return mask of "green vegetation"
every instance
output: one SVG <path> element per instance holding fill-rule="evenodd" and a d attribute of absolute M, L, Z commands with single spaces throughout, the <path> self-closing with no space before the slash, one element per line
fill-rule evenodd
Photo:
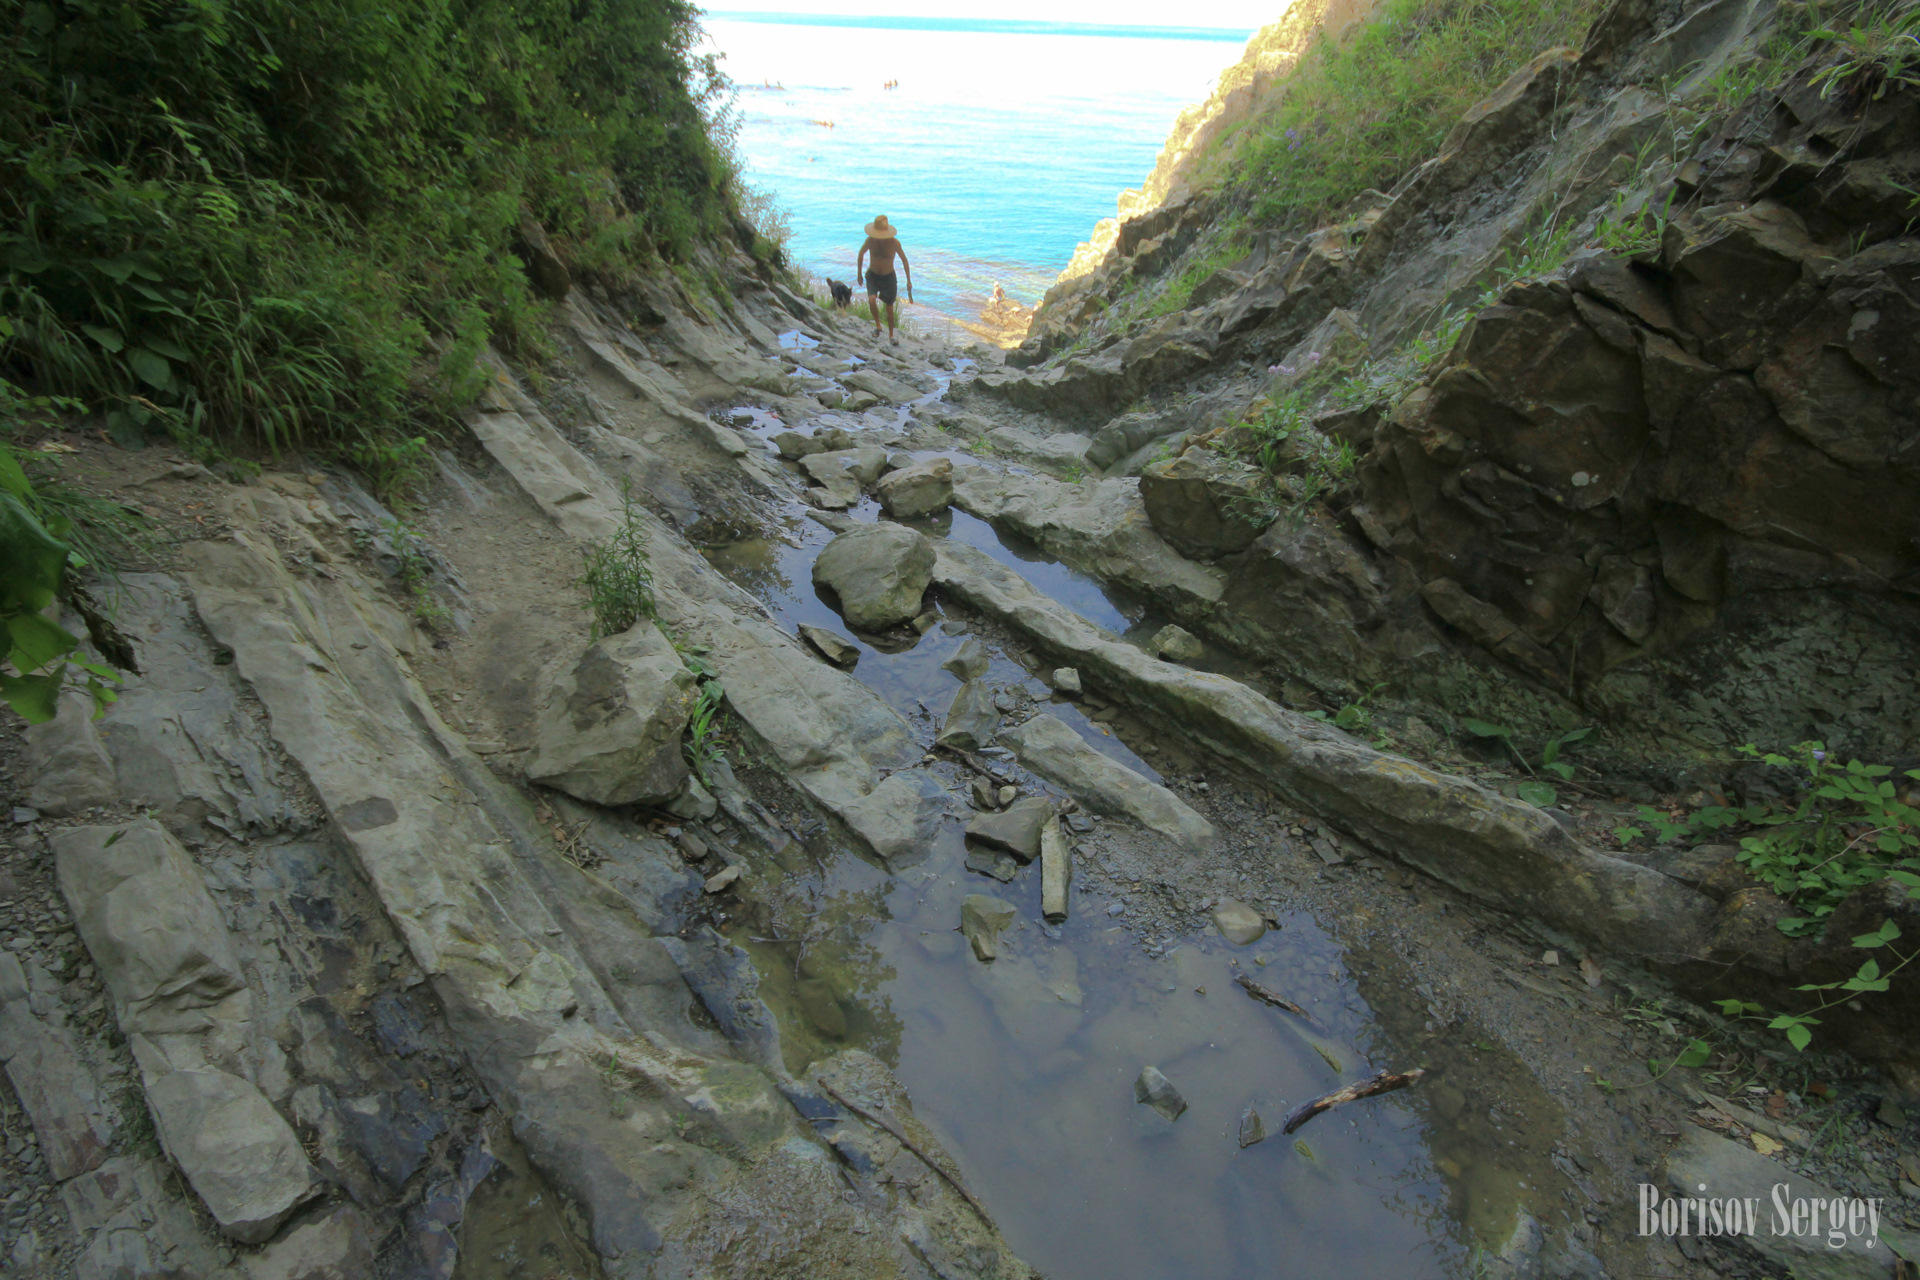
<path fill-rule="evenodd" d="M 396 575 L 416 621 L 429 630 L 437 633 L 446 629 L 452 621 L 450 612 L 433 589 L 432 580 L 433 568 L 425 550 L 426 544 L 413 527 L 397 519 L 386 522 L 384 530 L 393 549 L 398 563 Z"/>
<path fill-rule="evenodd" d="M 683 746 L 688 763 L 703 783 L 711 785 L 711 767 L 717 763 L 725 763 L 725 752 L 722 740 L 726 725 L 723 709 L 725 691 L 717 672 L 703 659 L 708 650 L 699 645 L 683 646 L 676 640 L 675 647 L 680 653 L 683 664 L 695 675 L 698 690 L 697 699 L 689 717 L 686 741 Z"/>
<path fill-rule="evenodd" d="M 1538 52 L 1556 44 L 1577 44 L 1604 5 L 1598 0 L 1391 0 L 1344 43 L 1321 39 L 1308 51 L 1280 89 L 1276 106 L 1267 112 L 1260 133 L 1243 143 L 1232 180 L 1252 192 L 1252 216 L 1261 223 L 1300 227 L 1340 211 L 1367 189 L 1388 189 L 1414 165 L 1434 155 L 1449 131 L 1465 112 Z"/>
<path fill-rule="evenodd" d="M 710 60 L 694 57 L 697 9 L 681 0 L 326 0 L 298 4 L 285 0 L 28 0 L 13 4 L 0 64 L 0 309 L 15 325 L 0 341 L 0 377 L 84 403 L 126 445 L 163 430 L 201 453 L 229 445 L 276 450 L 298 445 L 359 463 L 390 491 L 410 480 L 420 438 L 479 389 L 474 357 L 489 341 L 522 356 L 540 355 L 545 306 L 528 285 L 524 225 L 539 224 L 572 270 L 616 284 L 649 263 L 693 264 L 713 237 L 737 234 L 738 168 L 709 131 L 726 84 Z"/>
<path fill-rule="evenodd" d="M 655 616 L 647 539 L 640 506 L 635 502 L 630 483 L 622 489 L 623 517 L 620 527 L 605 541 L 582 548 L 583 572 L 577 583 L 584 589 L 593 618 L 592 637 L 597 638 L 623 633 L 643 619 Z"/>
<path fill-rule="evenodd" d="M 1559 803 L 1559 789 L 1539 776 L 1544 773 L 1566 782 L 1572 779 L 1576 767 L 1561 758 L 1564 751 L 1588 737 L 1592 732 L 1592 727 L 1583 727 L 1546 739 L 1539 750 L 1540 762 L 1538 770 L 1515 741 L 1511 730 L 1476 719 L 1468 718 L 1461 721 L 1461 728 L 1476 738 L 1498 742 L 1531 777 L 1516 787 L 1517 798 L 1537 807 L 1547 807 Z"/>
<path fill-rule="evenodd" d="M 1749 743 L 1742 754 L 1804 777 L 1803 790 L 1794 804 L 1709 805 L 1691 813 L 1668 813 L 1643 805 L 1639 814 L 1658 840 L 1700 842 L 1738 834 L 1739 860 L 1761 882 L 1805 913 L 1781 922 L 1781 930 L 1791 936 L 1818 935 L 1836 906 L 1857 888 L 1893 876 L 1920 883 L 1911 873 L 1920 867 L 1920 810 L 1903 801 L 1891 767 L 1849 760 L 1844 766 L 1818 741 L 1799 744 L 1790 755 L 1763 753 Z M 1646 829 L 1625 825 L 1614 832 L 1625 844 L 1646 837 Z M 1904 776 L 1920 784 L 1920 770 L 1908 770 Z"/>

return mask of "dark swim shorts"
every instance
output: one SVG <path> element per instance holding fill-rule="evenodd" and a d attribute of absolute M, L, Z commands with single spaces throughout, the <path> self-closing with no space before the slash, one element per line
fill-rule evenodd
<path fill-rule="evenodd" d="M 896 301 L 898 294 L 898 285 L 897 274 L 892 272 L 882 273 L 870 270 L 865 274 L 868 294 L 877 295 L 881 302 L 891 304 Z"/>

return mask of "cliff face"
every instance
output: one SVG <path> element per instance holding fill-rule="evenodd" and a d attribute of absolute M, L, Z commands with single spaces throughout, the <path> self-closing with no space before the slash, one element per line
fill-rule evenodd
<path fill-rule="evenodd" d="M 1907 676 L 1920 656 L 1920 530 L 1911 496 L 1920 462 L 1911 180 L 1920 169 L 1920 97 L 1871 59 L 1770 25 L 1770 6 L 1724 1 L 1680 8 L 1620 0 L 1596 19 L 1581 46 L 1546 49 L 1459 120 L 1437 152 L 1323 224 L 1300 230 L 1260 219 L 1257 194 L 1224 177 L 1182 188 L 1173 164 L 1165 201 L 1123 220 L 1099 265 L 1051 291 L 1014 363 L 1029 370 L 985 381 L 980 392 L 1090 435 L 1089 462 L 1135 475 L 1146 513 L 1166 540 L 1222 570 L 1220 598 L 1189 608 L 1191 624 L 1339 699 L 1381 681 L 1428 718 L 1466 714 L 1517 724 L 1608 723 L 1623 757 L 1668 766 L 1745 742 L 1820 739 L 1869 755 L 1904 757 L 1920 738 L 1920 699 Z"/>

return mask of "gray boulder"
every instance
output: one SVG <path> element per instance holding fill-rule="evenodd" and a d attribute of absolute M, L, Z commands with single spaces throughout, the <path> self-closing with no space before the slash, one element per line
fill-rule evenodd
<path fill-rule="evenodd" d="M 888 473 L 880 479 L 876 488 L 877 497 L 888 514 L 897 518 L 910 518 L 932 514 L 949 506 L 953 497 L 953 466 L 949 459 L 939 458 Z"/>
<path fill-rule="evenodd" d="M 939 745 L 968 750 L 976 750 L 989 744 L 1000 722 L 1000 715 L 994 704 L 993 696 L 983 681 L 969 679 L 956 693 L 947 712 L 936 740 Z"/>
<path fill-rule="evenodd" d="M 526 770 L 530 779 L 586 801 L 602 805 L 661 804 L 677 796 L 689 773 L 679 743 L 697 696 L 695 676 L 682 664 L 672 645 L 651 621 L 644 621 L 623 634 L 596 641 L 553 685 L 535 724 L 535 750 Z"/>
<path fill-rule="evenodd" d="M 878 631 L 909 621 L 921 612 L 921 600 L 932 577 L 934 553 L 926 538 L 914 530 L 896 524 L 878 523 L 838 535 L 824 548 L 814 563 L 813 580 L 834 589 L 840 600 L 841 611 L 849 625 L 865 631 Z"/>
<path fill-rule="evenodd" d="M 827 442 L 818 437 L 805 435 L 797 431 L 790 430 L 775 434 L 771 439 L 783 458 L 796 461 L 825 451 L 828 447 Z"/>
<path fill-rule="evenodd" d="M 1094 749 L 1064 721 L 1045 713 L 1001 734 L 1001 740 L 1014 749 L 1026 767 L 1069 791 L 1088 808 L 1103 813 L 1126 816 L 1192 850 L 1200 853 L 1212 848 L 1216 834 L 1211 824 L 1169 791 L 1130 768 Z"/>
<path fill-rule="evenodd" d="M 319 1190 L 314 1171 L 292 1129 L 255 1085 L 229 1073 L 209 1069 L 170 1072 L 148 1083 L 147 1092 L 163 1144 L 227 1236 L 248 1244 L 267 1240 L 292 1210 Z"/>
<path fill-rule="evenodd" d="M 1209 560 L 1248 549 L 1274 518 L 1273 505 L 1265 498 L 1269 485 L 1258 469 L 1205 448 L 1191 448 L 1178 456 L 1148 466 L 1139 473 L 1139 492 L 1154 530 L 1188 556 Z"/>
<path fill-rule="evenodd" d="M 867 393 L 879 399 L 898 404 L 904 403 L 920 398 L 922 393 L 907 384 L 886 376 L 873 369 L 863 369 L 842 377 L 841 381 L 849 388 Z"/>

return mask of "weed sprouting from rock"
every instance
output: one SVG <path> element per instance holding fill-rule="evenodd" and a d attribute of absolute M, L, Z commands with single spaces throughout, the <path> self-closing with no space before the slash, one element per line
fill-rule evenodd
<path fill-rule="evenodd" d="M 639 504 L 634 499 L 630 484 L 622 484 L 622 523 L 607 540 L 582 548 L 583 572 L 577 583 L 584 589 L 593 617 L 593 639 L 623 633 L 643 619 L 655 617 L 648 541 Z"/>

